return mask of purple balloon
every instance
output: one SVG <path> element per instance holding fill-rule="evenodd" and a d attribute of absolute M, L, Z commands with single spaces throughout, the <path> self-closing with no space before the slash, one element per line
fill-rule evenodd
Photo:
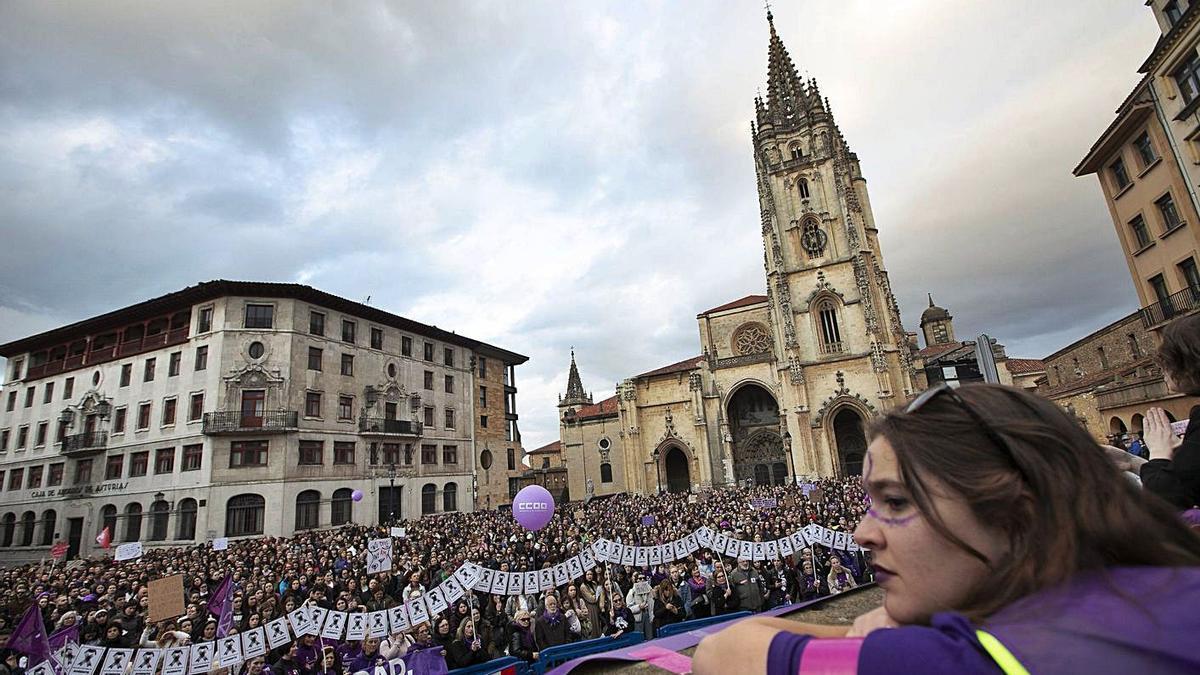
<path fill-rule="evenodd" d="M 552 496 L 544 487 L 537 485 L 530 485 L 519 491 L 514 500 L 512 510 L 517 522 L 528 530 L 537 531 L 545 527 L 552 519 L 555 504 Z"/>
<path fill-rule="evenodd" d="M 364 495 L 362 491 L 357 489 L 353 491 L 351 496 L 353 501 L 356 502 L 361 501 Z"/>

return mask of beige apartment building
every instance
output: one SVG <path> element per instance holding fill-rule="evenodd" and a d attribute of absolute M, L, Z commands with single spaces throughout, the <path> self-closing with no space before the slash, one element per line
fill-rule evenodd
<path fill-rule="evenodd" d="M 1162 33 L 1140 70 L 1144 77 L 1116 110 L 1116 115 L 1075 169 L 1075 176 L 1095 175 L 1099 181 L 1141 306 L 1139 310 L 1082 338 L 1044 359 L 1046 369 L 1038 391 L 1070 408 L 1099 439 L 1141 431 L 1146 409 L 1162 406 L 1172 418 L 1184 418 L 1198 399 L 1169 392 L 1152 357 L 1157 345 L 1157 331 L 1174 318 L 1200 311 L 1200 203 L 1197 199 L 1200 166 L 1200 3 L 1183 0 L 1148 1 Z"/>
<path fill-rule="evenodd" d="M 141 540 L 148 545 L 200 542 L 217 537 L 274 536 L 350 522 L 378 523 L 475 508 L 475 492 L 494 502 L 509 491 L 504 472 L 476 473 L 495 454 L 521 457 L 515 407 L 514 367 L 526 361 L 524 356 L 298 284 L 215 281 L 202 284 L 0 346 L 9 366 L 0 402 L 0 562 L 42 559 L 55 541 L 69 542 L 72 555 L 94 553 L 96 534 L 109 526 L 116 542 Z"/>

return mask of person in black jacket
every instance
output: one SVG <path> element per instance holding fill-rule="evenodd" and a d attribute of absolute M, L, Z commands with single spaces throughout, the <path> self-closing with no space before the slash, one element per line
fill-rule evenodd
<path fill-rule="evenodd" d="M 510 627 L 509 655 L 530 662 L 537 661 L 539 654 L 539 649 L 532 628 L 532 618 L 529 612 L 525 610 L 518 610 Z"/>
<path fill-rule="evenodd" d="M 1144 422 L 1145 440 L 1150 452 L 1150 460 L 1141 466 L 1140 476 L 1145 489 L 1161 497 L 1181 511 L 1200 505 L 1200 405 L 1190 410 L 1190 418 L 1182 439 L 1174 434 L 1165 411 L 1158 407 L 1147 411 Z M 1200 315 L 1193 315 L 1175 320 L 1164 329 L 1157 357 L 1168 389 L 1192 395 L 1200 395 Z"/>
<path fill-rule="evenodd" d="M 486 647 L 481 639 L 475 635 L 474 622 L 469 619 L 461 622 L 457 631 L 456 639 L 447 647 L 447 664 L 450 669 L 463 668 L 487 662 L 490 658 Z"/>
<path fill-rule="evenodd" d="M 728 582 L 723 565 L 718 565 L 714 572 L 713 583 L 709 584 L 706 593 L 713 616 L 732 613 L 740 610 L 738 595 L 733 591 Z"/>

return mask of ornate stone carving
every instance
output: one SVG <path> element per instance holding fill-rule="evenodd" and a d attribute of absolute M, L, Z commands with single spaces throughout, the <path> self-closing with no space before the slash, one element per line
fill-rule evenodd
<path fill-rule="evenodd" d="M 827 281 L 823 271 L 819 271 L 817 277 L 817 281 L 814 289 L 806 299 L 804 311 L 807 311 L 807 307 L 811 305 L 818 295 L 826 292 L 837 296 L 844 305 L 845 301 L 844 295 Z"/>
<path fill-rule="evenodd" d="M 804 369 L 800 362 L 799 358 L 793 355 L 788 357 L 789 365 L 789 376 L 790 382 L 794 385 L 801 385 L 805 383 Z"/>
<path fill-rule="evenodd" d="M 866 264 L 866 256 L 863 252 L 851 259 L 856 283 L 863 305 L 863 310 L 867 328 L 871 334 L 878 334 L 880 329 L 873 302 Z"/>
<path fill-rule="evenodd" d="M 689 373 L 689 391 L 700 391 L 702 387 L 702 382 L 700 373 Z"/>
<path fill-rule="evenodd" d="M 737 329 L 732 337 L 732 345 L 735 355 L 745 355 L 765 353 L 771 350 L 771 337 L 766 327 L 757 322 L 748 322 Z"/>
<path fill-rule="evenodd" d="M 875 372 L 884 372 L 888 369 L 882 344 L 877 340 L 873 339 L 871 356 L 872 360 L 872 367 Z"/>
<path fill-rule="evenodd" d="M 777 297 L 779 304 L 780 310 L 783 320 L 786 346 L 791 347 L 799 346 L 793 320 L 793 313 L 791 307 L 790 291 L 786 277 L 779 276 L 776 280 Z"/>
<path fill-rule="evenodd" d="M 774 264 L 777 270 L 783 271 L 784 267 L 784 260 L 781 247 L 778 236 L 773 231 L 771 234 L 771 251 Z"/>
<path fill-rule="evenodd" d="M 821 427 L 827 411 L 839 403 L 846 401 L 854 401 L 858 407 L 868 410 L 873 414 L 877 412 L 875 407 L 871 404 L 867 398 L 856 392 L 852 392 L 845 384 L 845 377 L 843 371 L 838 371 L 836 375 L 838 387 L 831 396 L 826 399 L 812 418 L 811 425 L 814 429 Z"/>

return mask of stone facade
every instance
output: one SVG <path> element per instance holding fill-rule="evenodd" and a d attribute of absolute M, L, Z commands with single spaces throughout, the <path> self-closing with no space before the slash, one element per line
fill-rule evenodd
<path fill-rule="evenodd" d="M 517 425 L 515 373 L 516 364 L 493 356 L 477 355 L 475 367 L 476 382 L 474 423 L 475 431 L 477 492 L 475 502 L 478 508 L 490 509 L 510 503 L 516 492 L 515 480 L 522 472 L 521 458 L 524 454 Z"/>
<path fill-rule="evenodd" d="M 220 536 L 279 535 L 346 522 L 376 522 L 473 507 L 479 384 L 493 379 L 476 377 L 479 358 L 489 359 L 501 379 L 526 357 L 303 286 L 213 281 L 0 347 L 11 366 L 0 396 L 5 405 L 0 414 L 0 561 L 40 559 L 55 540 L 69 541 L 73 553 L 90 554 L 96 534 L 108 524 L 117 540 L 193 542 Z M 22 520 L 34 520 L 35 537 L 28 544 Z M 350 498 L 356 489 L 365 495 L 358 503 Z"/>
<path fill-rule="evenodd" d="M 1112 435 L 1141 430 L 1145 412 L 1150 407 L 1162 407 L 1173 419 L 1186 419 L 1190 410 L 1200 399 L 1168 392 L 1153 357 L 1156 346 L 1156 336 L 1144 326 L 1140 312 L 1135 312 L 1084 337 L 1043 359 L 1045 375 L 1039 379 L 1037 392 L 1072 411 L 1096 438 L 1102 440 Z"/>
<path fill-rule="evenodd" d="M 751 131 L 764 251 L 765 295 L 750 296 L 704 312 L 697 316 L 701 356 L 620 381 L 614 398 L 596 405 L 584 394 L 574 367 L 560 406 L 560 437 L 574 495 L 579 487 L 594 494 L 625 491 L 686 490 L 737 482 L 780 483 L 801 475 L 843 475 L 858 472 L 865 449 L 863 426 L 867 418 L 907 401 L 923 381 L 883 263 L 865 181 L 856 155 L 849 149 L 815 80 L 801 80 L 769 16 L 768 96 L 755 99 L 756 115 Z M 612 471 L 612 483 L 599 479 L 601 471 Z"/>

